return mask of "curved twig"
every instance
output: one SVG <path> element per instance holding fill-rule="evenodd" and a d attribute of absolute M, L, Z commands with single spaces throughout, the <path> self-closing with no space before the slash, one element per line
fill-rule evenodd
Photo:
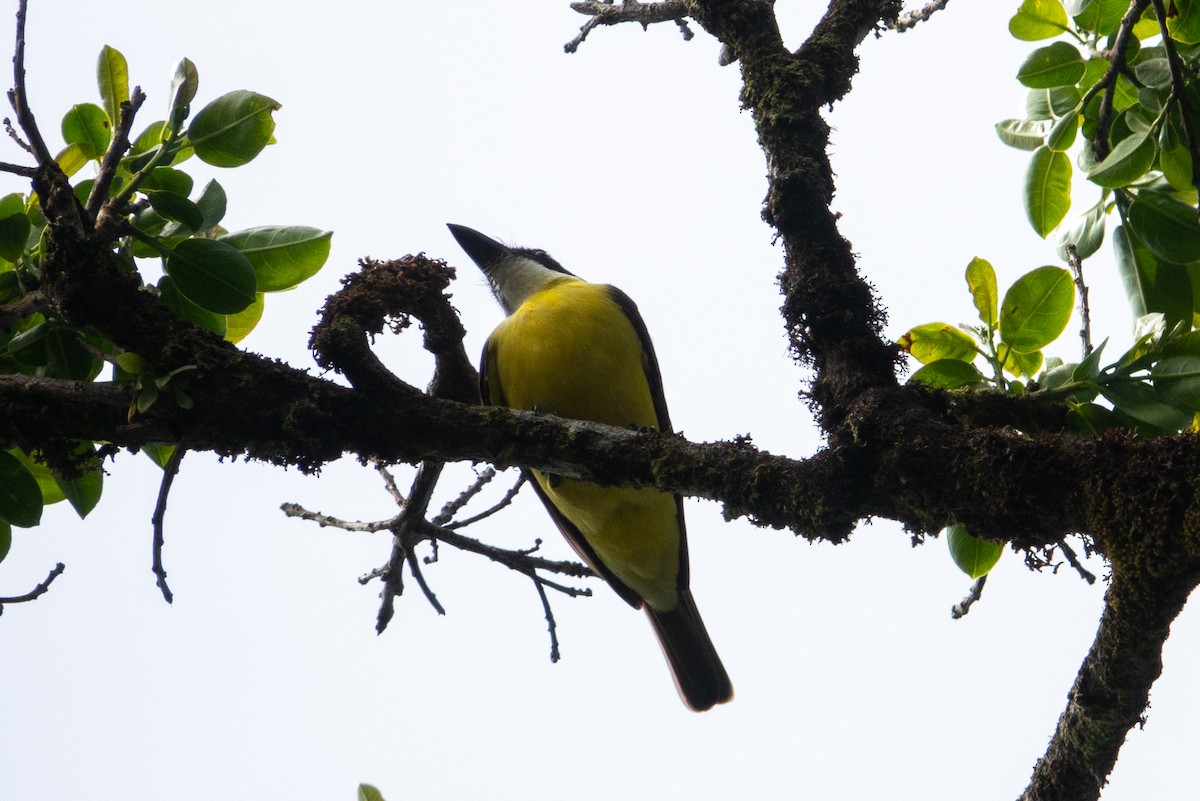
<path fill-rule="evenodd" d="M 34 600 L 47 592 L 50 586 L 55 579 L 64 572 L 65 568 L 64 564 L 60 562 L 56 564 L 45 579 L 28 592 L 18 596 L 0 597 L 0 614 L 2 614 L 4 605 L 29 602 Z"/>
<path fill-rule="evenodd" d="M 177 445 L 163 468 L 163 475 L 154 511 L 151 519 L 153 531 L 152 556 L 152 571 L 156 577 L 156 583 L 167 603 L 173 603 L 173 594 L 167 583 L 167 573 L 164 566 L 163 556 L 164 538 L 164 523 L 169 493 L 179 469 L 186 450 L 183 446 Z"/>

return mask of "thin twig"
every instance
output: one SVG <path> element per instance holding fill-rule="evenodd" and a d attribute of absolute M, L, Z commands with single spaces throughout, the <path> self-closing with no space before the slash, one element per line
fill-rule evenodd
<path fill-rule="evenodd" d="M 988 576 L 985 574 L 978 579 L 972 586 L 967 596 L 960 602 L 952 607 L 951 614 L 953 619 L 960 619 L 968 613 L 971 607 L 976 602 L 981 598 L 982 592 Z"/>
<path fill-rule="evenodd" d="M 528 550 L 510 550 L 488 545 L 477 540 L 457 533 L 446 528 L 437 527 L 425 522 L 420 528 L 427 538 L 435 538 L 450 546 L 459 550 L 484 556 L 505 566 L 526 574 L 531 570 L 540 570 L 576 578 L 587 578 L 595 575 L 587 566 L 581 563 L 568 560 L 553 560 L 531 555 L 536 548 Z M 591 590 L 551 585 L 555 589 L 573 597 L 580 595 L 590 595 Z"/>
<path fill-rule="evenodd" d="M 462 520 L 447 523 L 446 528 L 453 530 L 465 527 L 491 516 L 511 504 L 513 500 L 527 479 L 527 475 L 522 471 L 515 483 L 505 494 L 502 499 L 491 507 L 471 517 Z"/>
<path fill-rule="evenodd" d="M 1073 549 L 1067 544 L 1065 540 L 1060 540 L 1058 544 L 1068 562 L 1090 586 L 1097 580 L 1095 575 L 1083 567 Z"/>
<path fill-rule="evenodd" d="M 20 0 L 17 13 L 16 42 L 14 60 L 14 86 L 8 93 L 10 101 L 16 113 L 18 124 L 27 137 L 31 150 L 39 165 L 52 161 L 53 157 L 45 144 L 28 101 L 25 79 L 25 34 L 28 0 Z"/>
<path fill-rule="evenodd" d="M 407 532 L 422 522 L 443 467 L 443 462 L 426 462 L 421 464 L 414 479 L 405 507 L 398 516 L 396 526 L 393 532 L 393 548 L 383 577 L 384 585 L 381 591 L 381 605 L 377 615 L 376 632 L 383 633 L 394 614 L 394 599 L 403 593 L 403 568 L 408 559 L 408 554 L 415 542 L 411 542 Z"/>
<path fill-rule="evenodd" d="M 1090 324 L 1089 290 L 1084 280 L 1082 262 L 1079 258 L 1075 244 L 1067 244 L 1065 248 L 1067 259 L 1079 297 L 1079 305 L 1081 317 L 1081 326 L 1080 335 L 1082 342 L 1083 359 L 1086 359 L 1093 351 Z"/>
<path fill-rule="evenodd" d="M 400 490 L 394 476 L 388 468 L 388 465 L 381 462 L 376 462 L 374 466 L 376 470 L 382 478 L 385 484 L 385 488 L 396 504 L 402 508 L 407 502 L 403 494 Z"/>
<path fill-rule="evenodd" d="M 170 489 L 179 470 L 186 449 L 178 444 L 163 469 L 163 476 L 154 512 L 152 516 L 153 542 L 152 570 L 156 578 L 156 583 L 167 603 L 172 603 L 173 595 L 166 581 L 167 575 L 163 562 L 164 532 L 164 521 Z"/>
<path fill-rule="evenodd" d="M 535 574 L 531 578 L 542 604 L 547 623 L 550 640 L 550 657 L 552 664 L 560 660 L 560 652 L 557 634 L 557 624 L 547 595 L 542 582 Z"/>
<path fill-rule="evenodd" d="M 10 138 L 20 147 L 28 153 L 32 155 L 33 153 L 32 149 L 27 142 L 24 141 L 13 126 L 10 118 L 4 116 L 3 121 L 4 127 Z"/>
<path fill-rule="evenodd" d="M 130 100 L 121 102 L 119 120 L 116 131 L 103 157 L 91 191 L 85 205 L 89 214 L 93 219 L 97 218 L 105 201 L 121 160 L 130 146 L 129 137 L 136 114 L 147 97 L 139 87 L 135 87 Z M 120 209 L 116 209 L 118 216 L 123 216 Z"/>
<path fill-rule="evenodd" d="M 0 614 L 2 614 L 4 605 L 8 604 L 23 603 L 32 601 L 48 591 L 50 585 L 57 577 L 63 573 L 65 569 L 65 565 L 60 562 L 51 570 L 47 577 L 30 591 L 20 596 L 0 597 Z"/>
<path fill-rule="evenodd" d="M 416 558 L 414 550 L 410 549 L 405 554 L 406 560 L 411 572 L 419 587 L 427 600 L 439 615 L 446 615 L 444 607 L 442 606 L 426 581 L 420 566 L 420 561 Z"/>
<path fill-rule="evenodd" d="M 0 172 L 5 172 L 22 176 L 22 177 L 33 178 L 36 174 L 36 168 L 4 162 L 0 162 Z"/>
<path fill-rule="evenodd" d="M 440 512 L 430 521 L 435 525 L 440 526 L 445 525 L 452 520 L 453 516 L 460 510 L 496 476 L 495 468 L 489 467 L 480 472 L 472 483 L 455 499 L 445 504 Z"/>
<path fill-rule="evenodd" d="M 372 533 L 393 528 L 397 525 L 397 518 L 381 521 L 372 522 L 350 521 L 317 512 L 311 511 L 295 503 L 283 503 L 280 508 L 289 517 L 294 517 L 315 522 L 321 527 L 332 527 L 348 531 Z"/>
<path fill-rule="evenodd" d="M 899 17 L 894 24 L 889 27 L 899 33 L 907 32 L 921 22 L 927 21 L 937 12 L 945 8 L 950 0 L 933 0 L 920 9 L 906 12 Z"/>

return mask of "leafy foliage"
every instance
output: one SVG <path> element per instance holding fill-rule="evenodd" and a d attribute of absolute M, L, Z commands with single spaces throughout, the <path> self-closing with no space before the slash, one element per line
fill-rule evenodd
<path fill-rule="evenodd" d="M 195 179 L 180 166 L 190 159 L 224 169 L 248 164 L 273 142 L 276 100 L 241 89 L 217 97 L 191 116 L 199 85 L 197 67 L 184 58 L 174 73 L 165 118 L 148 124 L 120 157 L 111 181 L 85 177 L 73 184 L 79 202 L 93 215 L 106 200 L 127 212 L 112 249 L 123 271 L 138 276 L 144 290 L 184 320 L 235 343 L 249 334 L 264 314 L 265 294 L 289 289 L 317 273 L 328 256 L 332 233 L 305 226 L 273 226 L 230 232 L 221 227 L 229 199 L 219 181 L 210 180 L 195 194 Z M 94 381 L 110 370 L 112 379 L 135 390 L 130 417 L 145 413 L 164 396 L 184 410 L 193 406 L 185 385 L 190 364 L 159 375 L 138 356 L 88 330 L 76 328 L 31 294 L 42 274 L 46 224 L 35 196 L 14 193 L 0 198 L 0 306 L 7 329 L 0 330 L 0 373 Z M 75 442 L 70 467 L 46 465 L 42 455 L 15 450 L 0 453 L 0 559 L 7 553 L 12 528 L 38 525 L 44 505 L 67 501 L 82 518 L 94 508 L 102 494 L 103 476 L 96 442 Z M 105 45 L 96 64 L 99 101 L 74 104 L 63 117 L 61 131 L 65 145 L 56 160 L 67 176 L 77 176 L 90 164 L 100 165 L 114 145 L 123 119 L 127 128 L 143 99 L 131 97 L 128 63 L 117 49 Z M 146 451 L 162 467 L 175 447 L 164 443 Z M 101 182 L 107 194 L 93 198 Z M 154 272 L 165 273 L 153 284 Z"/>
<path fill-rule="evenodd" d="M 1044 238 L 1057 230 L 1061 256 L 1071 244 L 1081 259 L 1096 254 L 1104 238 L 1106 215 L 1115 213 L 1119 220 L 1112 237 L 1136 314 L 1165 313 L 1173 322 L 1190 321 L 1194 310 L 1193 276 L 1200 268 L 1200 235 L 1188 132 L 1193 123 L 1184 115 L 1200 101 L 1200 85 L 1189 78 L 1182 95 L 1172 74 L 1171 58 L 1178 57 L 1180 76 L 1194 76 L 1200 67 L 1200 5 L 1190 1 L 1170 5 L 1178 12 L 1167 21 L 1174 43 L 1169 50 L 1151 6 L 1122 37 L 1120 27 L 1129 3 L 1117 0 L 1025 0 L 1010 22 L 1010 33 L 1024 41 L 1058 40 L 1033 50 L 1017 72 L 1017 79 L 1029 89 L 1025 117 L 1003 120 L 996 129 L 1004 144 L 1033 153 L 1025 182 L 1024 203 L 1032 228 Z M 1063 224 L 1075 193 L 1087 191 L 1072 181 L 1077 170 L 1098 190 L 1098 199 L 1076 220 Z"/>
<path fill-rule="evenodd" d="M 1110 213 L 1119 219 L 1112 233 L 1113 253 L 1138 325 L 1134 346 L 1111 363 L 1103 364 L 1104 342 L 1077 364 L 1044 355 L 1043 351 L 1062 334 L 1070 318 L 1075 292 L 1070 272 L 1060 267 L 1045 266 L 1025 274 L 1010 287 L 998 309 L 995 273 L 989 263 L 976 257 L 967 268 L 966 280 L 980 322 L 956 327 L 940 322 L 915 327 L 898 341 L 922 365 L 909 380 L 944 390 L 997 390 L 1035 395 L 1066 405 L 1068 428 L 1081 436 L 1120 426 L 1150 437 L 1194 428 L 1200 412 L 1200 332 L 1196 331 L 1195 287 L 1200 283 L 1200 224 L 1193 161 L 1197 156 L 1192 110 L 1200 103 L 1200 2 L 1172 2 L 1166 42 L 1152 6 L 1125 22 L 1130 3 L 1120 0 L 1024 0 L 1009 22 L 1010 34 L 1023 41 L 1057 40 L 1032 49 L 1015 78 L 1029 90 L 1024 117 L 1002 120 L 995 129 L 1004 144 L 1031 153 L 1022 199 L 1032 228 L 1043 239 L 1056 232 L 1058 256 L 1075 267 L 1101 250 Z M 973 578 L 987 573 L 999 555 L 998 545 L 974 537 L 957 524 L 946 530 L 953 558 Z M 1077 169 L 1099 197 L 1073 220 L 1065 221 L 1074 197 L 1086 183 L 1074 181 Z"/>

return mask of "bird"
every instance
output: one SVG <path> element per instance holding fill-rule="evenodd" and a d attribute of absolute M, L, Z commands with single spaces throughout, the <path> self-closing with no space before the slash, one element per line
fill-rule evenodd
<path fill-rule="evenodd" d="M 646 327 L 633 300 L 614 286 L 583 281 L 542 250 L 508 246 L 463 225 L 447 224 L 454 238 L 485 276 L 507 316 L 487 338 L 480 365 L 480 387 L 483 403 L 617 426 L 672 431 L 656 356 Z M 732 684 L 698 612 L 689 584 L 689 567 L 682 497 L 653 488 L 603 487 L 528 468 L 525 473 L 551 518 L 581 559 L 632 607 L 646 610 L 684 704 L 694 711 L 704 711 L 733 699 Z"/>

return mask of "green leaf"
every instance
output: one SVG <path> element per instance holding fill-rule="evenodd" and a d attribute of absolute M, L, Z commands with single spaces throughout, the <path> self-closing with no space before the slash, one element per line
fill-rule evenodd
<path fill-rule="evenodd" d="M 384 801 L 382 794 L 374 786 L 366 784 L 360 784 L 358 788 L 358 796 L 357 801 Z"/>
<path fill-rule="evenodd" d="M 1173 121 L 1162 126 L 1158 143 L 1159 152 L 1158 156 L 1159 168 L 1170 185 L 1177 191 L 1190 193 L 1196 189 L 1193 183 L 1193 168 L 1191 154 L 1182 137 L 1178 132 Z"/>
<path fill-rule="evenodd" d="M 1157 258 L 1152 251 L 1124 226 L 1119 226 L 1114 232 L 1114 248 L 1118 269 L 1122 276 L 1135 318 L 1155 312 L 1164 314 L 1168 325 L 1191 321 L 1193 305 L 1191 281 L 1186 268 Z"/>
<path fill-rule="evenodd" d="M 1172 80 L 1168 59 L 1164 56 L 1142 60 L 1135 67 L 1135 75 L 1145 85 L 1160 89 L 1170 88 Z"/>
<path fill-rule="evenodd" d="M 130 97 L 127 62 L 122 53 L 106 44 L 100 51 L 97 67 L 97 79 L 104 110 L 113 126 L 119 122 L 121 103 L 129 101 Z"/>
<path fill-rule="evenodd" d="M 915 327 L 900 337 L 898 345 L 925 365 L 943 359 L 956 359 L 969 362 L 976 356 L 976 344 L 973 338 L 948 323 L 930 323 Z"/>
<path fill-rule="evenodd" d="M 1026 174 L 1024 198 L 1027 216 L 1035 231 L 1044 239 L 1062 221 L 1070 207 L 1070 190 L 1072 170 L 1069 158 L 1063 153 L 1054 151 L 1047 147 L 1041 147 L 1034 153 Z"/>
<path fill-rule="evenodd" d="M 1045 120 L 1006 119 L 996 124 L 995 129 L 1000 139 L 1008 146 L 1027 151 L 1034 151 L 1043 145 L 1048 128 Z"/>
<path fill-rule="evenodd" d="M 1087 436 L 1094 436 L 1114 428 L 1134 428 L 1138 423 L 1127 416 L 1092 402 L 1084 402 L 1071 405 L 1068 411 L 1066 421 L 1068 429 Z"/>
<path fill-rule="evenodd" d="M 203 224 L 199 230 L 208 230 L 219 224 L 226 214 L 227 196 L 222 186 L 215 179 L 209 181 L 205 186 L 196 202 L 203 216 Z"/>
<path fill-rule="evenodd" d="M 980 320 L 990 329 L 995 328 L 998 317 L 998 290 L 996 277 L 992 265 L 987 261 L 976 256 L 968 265 L 965 276 L 967 284 L 972 296 L 975 307 L 979 313 Z"/>
<path fill-rule="evenodd" d="M 1026 118 L 1033 120 L 1055 120 L 1075 111 L 1080 104 L 1082 97 L 1079 90 L 1074 86 L 1063 86 L 1046 89 L 1032 89 L 1028 92 L 1026 100 Z"/>
<path fill-rule="evenodd" d="M 1200 41 L 1200 4 L 1192 0 L 1176 0 L 1168 5 L 1179 10 L 1175 16 L 1168 15 L 1167 24 L 1168 30 L 1174 40 L 1184 44 L 1194 44 Z"/>
<path fill-rule="evenodd" d="M 101 367 L 99 362 L 83 344 L 79 335 L 75 330 L 58 325 L 52 325 L 46 334 L 44 339 L 47 357 L 46 374 L 51 377 L 85 381 L 95 378 Z"/>
<path fill-rule="evenodd" d="M 1024 0 L 1017 12 L 1009 21 L 1009 31 L 1017 40 L 1034 41 L 1055 37 L 1065 32 L 1068 28 L 1068 18 L 1060 0 Z"/>
<path fill-rule="evenodd" d="M 194 184 L 192 177 L 188 173 L 169 167 L 158 167 L 153 170 L 144 178 L 140 188 L 149 191 L 165 191 L 186 197 L 190 195 Z"/>
<path fill-rule="evenodd" d="M 1133 134 L 1121 140 L 1103 160 L 1088 171 L 1088 179 L 1100 186 L 1107 188 L 1121 187 L 1133 182 L 1142 177 L 1152 166 L 1156 151 L 1155 143 L 1149 130 Z"/>
<path fill-rule="evenodd" d="M 1075 142 L 1079 127 L 1080 118 L 1078 114 L 1073 113 L 1060 118 L 1052 127 L 1046 139 L 1047 146 L 1053 150 L 1062 152 L 1068 150 Z"/>
<path fill-rule="evenodd" d="M 204 226 L 204 215 L 198 206 L 183 196 L 171 192 L 161 191 L 149 191 L 146 195 L 152 208 L 164 218 L 181 223 L 193 232 L 202 230 Z"/>
<path fill-rule="evenodd" d="M 259 291 L 255 302 L 242 311 L 226 316 L 226 324 L 225 339 L 230 342 L 236 344 L 246 337 L 256 326 L 261 319 L 265 304 L 265 295 Z"/>
<path fill-rule="evenodd" d="M 983 379 L 978 369 L 968 362 L 956 359 L 939 359 L 923 366 L 912 374 L 908 379 L 908 383 L 920 383 L 933 387 L 947 390 L 975 386 L 981 383 Z"/>
<path fill-rule="evenodd" d="M 143 414 L 151 408 L 157 400 L 159 395 L 159 389 L 154 383 L 141 386 L 135 397 L 135 406 L 138 413 Z"/>
<path fill-rule="evenodd" d="M 226 316 L 210 311 L 199 306 L 181 294 L 169 276 L 165 276 L 159 281 L 158 285 L 161 301 L 179 317 L 223 337 L 227 329 Z"/>
<path fill-rule="evenodd" d="M 2 562 L 9 552 L 12 544 L 12 532 L 11 525 L 6 521 L 0 519 L 0 562 Z"/>
<path fill-rule="evenodd" d="M 970 535 L 962 524 L 955 524 L 946 529 L 947 541 L 952 559 L 961 570 L 974 580 L 986 574 L 995 566 L 1003 552 L 1003 545 Z"/>
<path fill-rule="evenodd" d="M 256 295 L 256 286 L 254 268 L 244 255 L 227 243 L 205 239 L 188 239 L 177 244 L 166 260 L 165 271 L 182 295 L 203 308 L 219 314 L 231 314 L 242 310 L 254 302 Z"/>
<path fill-rule="evenodd" d="M 1040 350 L 1051 343 L 1061 334 L 1070 318 L 1074 300 L 1074 285 L 1067 270 L 1052 266 L 1045 266 L 1034 270 L 1019 278 L 1006 292 L 1001 308 L 999 327 L 1001 340 L 1018 353 L 1032 353 Z"/>
<path fill-rule="evenodd" d="M 25 202 L 22 194 L 14 193 L 0 198 L 0 257 L 11 262 L 18 262 L 27 248 L 32 225 L 25 211 Z"/>
<path fill-rule="evenodd" d="M 1061 229 L 1058 237 L 1057 250 L 1059 257 L 1067 262 L 1068 256 L 1066 249 L 1067 245 L 1074 245 L 1079 259 L 1085 259 L 1096 253 L 1103 242 L 1105 229 L 1105 204 L 1103 200 L 1083 214 L 1077 217 L 1070 226 Z"/>
<path fill-rule="evenodd" d="M 46 352 L 45 337 L 52 327 L 39 314 L 33 318 L 39 321 L 30 323 L 27 328 L 9 340 L 7 347 L 8 354 L 13 356 L 24 364 L 37 367 L 46 365 L 48 358 Z"/>
<path fill-rule="evenodd" d="M 1138 239 L 1148 247 L 1159 258 L 1175 264 L 1186 264 L 1200 260 L 1200 224 L 1197 220 L 1197 209 L 1157 192 L 1142 190 L 1129 208 L 1127 214 L 1128 224 Z"/>
<path fill-rule="evenodd" d="M 0 273 L 0 305 L 6 304 L 18 299 L 23 295 L 18 276 L 15 270 L 8 270 Z"/>
<path fill-rule="evenodd" d="M 1100 362 L 1101 356 L 1108 342 L 1106 337 L 1075 369 L 1072 374 L 1072 380 L 1080 382 L 1085 381 L 1089 381 L 1094 382 L 1098 381 L 1100 374 Z"/>
<path fill-rule="evenodd" d="M 194 98 L 198 87 L 198 73 L 193 63 L 188 58 L 183 58 L 177 66 L 171 85 L 171 95 L 169 103 L 169 125 L 164 129 L 162 141 L 174 131 L 178 130 L 190 113 L 190 104 Z"/>
<path fill-rule="evenodd" d="M 1075 22 L 1082 30 L 1106 36 L 1116 31 L 1125 12 L 1130 4 L 1125 0 L 1092 0 L 1081 5 L 1081 9 L 1073 18 Z"/>
<path fill-rule="evenodd" d="M 59 488 L 81 519 L 85 518 L 95 508 L 102 494 L 103 471 L 98 466 L 76 478 L 68 478 L 56 474 L 54 478 Z M 75 451 L 77 456 L 90 452 L 94 453 L 94 448 L 91 442 L 82 442 Z"/>
<path fill-rule="evenodd" d="M 36 526 L 40 522 L 43 505 L 41 491 L 35 478 L 16 456 L 6 451 L 0 451 L 0 518 L 15 526 L 26 528 Z"/>
<path fill-rule="evenodd" d="M 1192 412 L 1182 410 L 1160 400 L 1154 389 L 1142 382 L 1115 381 L 1100 385 L 1101 394 L 1112 403 L 1116 410 L 1145 423 L 1167 432 L 1178 432 L 1189 426 L 1193 418 Z"/>
<path fill-rule="evenodd" d="M 21 462 L 34 478 L 38 485 L 42 498 L 43 505 L 47 506 L 64 501 L 66 497 L 48 466 L 35 460 L 20 450 L 14 450 L 9 452 Z"/>
<path fill-rule="evenodd" d="M 62 123 L 62 135 L 67 145 L 78 145 L 84 156 L 89 159 L 99 158 L 105 151 L 112 137 L 112 126 L 108 116 L 103 109 L 94 104 L 85 103 L 73 106 L 64 117 Z"/>
<path fill-rule="evenodd" d="M 247 163 L 257 156 L 271 140 L 275 124 L 271 113 L 282 106 L 269 97 L 245 90 L 239 90 L 224 95 L 210 103 L 197 114 L 188 130 L 188 139 L 197 156 L 206 163 L 221 167 L 236 167 Z"/>
<path fill-rule="evenodd" d="M 1029 88 L 1042 89 L 1063 86 L 1074 86 L 1085 74 L 1085 60 L 1077 48 L 1067 42 L 1056 42 L 1047 46 L 1036 49 L 1027 58 L 1018 71 L 1017 76 L 1018 81 Z"/>
<path fill-rule="evenodd" d="M 259 292 L 281 291 L 293 287 L 315 274 L 324 264 L 329 254 L 332 232 L 304 226 L 269 226 L 244 230 L 222 236 L 218 241 L 233 246 L 246 257 L 253 266 Z"/>
<path fill-rule="evenodd" d="M 1124 226 L 1118 226 L 1113 233 L 1114 251 L 1119 272 L 1121 275 L 1133 316 L 1137 318 L 1148 313 L 1150 304 L 1148 297 L 1149 291 L 1147 272 L 1137 261 L 1137 252 Z"/>
<path fill-rule="evenodd" d="M 164 469 L 177 448 L 175 444 L 159 443 L 148 443 L 142 447 L 142 451 L 161 469 Z"/>
<path fill-rule="evenodd" d="M 1160 399 L 1176 408 L 1188 410 L 1192 412 L 1200 412 L 1200 355 L 1180 355 L 1162 359 L 1154 365 L 1151 371 L 1151 380 Z"/>
<path fill-rule="evenodd" d="M 1004 365 L 1004 369 L 1015 377 L 1034 377 L 1041 368 L 1044 361 L 1044 355 L 1040 350 L 1029 353 L 1020 353 L 1010 348 L 1007 344 L 1001 343 L 997 351 L 997 358 Z"/>
<path fill-rule="evenodd" d="M 83 147 L 77 143 L 68 145 L 56 155 L 55 160 L 68 178 L 75 174 L 87 164 L 91 157 L 87 155 Z"/>
<path fill-rule="evenodd" d="M 129 152 L 131 156 L 146 153 L 159 146 L 164 136 L 163 132 L 166 126 L 166 121 L 160 120 L 151 123 L 134 139 Z"/>

